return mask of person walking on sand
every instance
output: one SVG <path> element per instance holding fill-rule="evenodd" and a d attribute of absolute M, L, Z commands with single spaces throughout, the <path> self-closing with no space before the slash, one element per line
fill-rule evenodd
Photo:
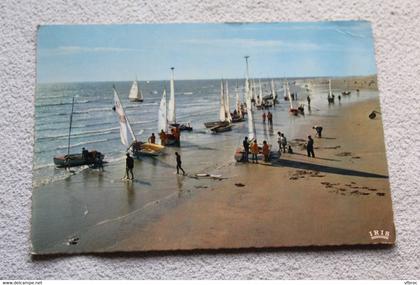
<path fill-rule="evenodd" d="M 308 136 L 307 147 L 307 153 L 308 157 L 312 157 L 311 156 L 314 158 L 315 157 L 314 152 L 314 145 L 313 147 L 314 141 L 311 136 Z"/>
<path fill-rule="evenodd" d="M 284 137 L 284 133 L 282 133 L 280 137 L 281 142 L 281 146 L 283 150 L 283 153 L 286 153 L 287 140 L 285 136 Z"/>
<path fill-rule="evenodd" d="M 179 170 L 182 170 L 183 174 L 184 175 L 185 175 L 185 171 L 183 169 L 181 165 L 182 165 L 181 157 L 179 153 L 177 152 L 175 152 L 176 158 L 176 164 L 177 174 L 179 174 Z"/>
<path fill-rule="evenodd" d="M 340 104 L 341 102 L 341 95 L 338 95 L 338 98 Z"/>
<path fill-rule="evenodd" d="M 248 156 L 249 152 L 249 144 L 248 137 L 245 137 L 243 141 L 244 152 L 243 157 L 243 161 L 245 162 L 249 162 Z"/>
<path fill-rule="evenodd" d="M 133 171 L 134 165 L 134 160 L 130 155 L 128 152 L 126 155 L 126 176 L 123 178 L 132 180 L 134 179 Z M 131 179 L 129 175 L 131 172 Z"/>
<path fill-rule="evenodd" d="M 308 106 L 310 106 L 311 100 L 310 96 L 308 94 L 307 98 Z"/>
<path fill-rule="evenodd" d="M 270 152 L 269 147 L 266 141 L 263 141 L 263 145 L 262 152 L 264 156 L 264 160 L 265 162 L 269 162 L 269 156 Z"/>
<path fill-rule="evenodd" d="M 258 146 L 256 138 L 255 140 L 251 146 L 252 162 L 254 163 L 258 163 L 258 155 L 259 151 Z"/>
<path fill-rule="evenodd" d="M 262 115 L 263 123 L 267 122 L 266 121 L 266 117 L 267 117 L 265 112 L 264 111 Z"/>

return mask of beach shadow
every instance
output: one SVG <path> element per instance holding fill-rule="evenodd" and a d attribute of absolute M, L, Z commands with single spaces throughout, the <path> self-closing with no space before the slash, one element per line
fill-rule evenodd
<path fill-rule="evenodd" d="M 337 139 L 333 137 L 322 137 L 318 139 L 323 139 L 332 140 Z"/>
<path fill-rule="evenodd" d="M 312 158 L 315 159 L 330 161 L 339 161 L 341 160 L 326 158 L 318 157 L 314 157 L 316 158 Z M 292 153 L 295 155 L 298 155 L 306 157 L 308 156 L 306 154 L 298 153 L 294 152 L 296 153 Z"/>
<path fill-rule="evenodd" d="M 374 173 L 360 171 L 342 168 L 327 166 L 317 164 L 313 163 L 303 162 L 282 159 L 279 161 L 273 161 L 272 164 L 273 167 L 287 167 L 301 169 L 309 170 L 342 175 L 355 176 L 374 178 L 388 178 L 388 176 Z"/>

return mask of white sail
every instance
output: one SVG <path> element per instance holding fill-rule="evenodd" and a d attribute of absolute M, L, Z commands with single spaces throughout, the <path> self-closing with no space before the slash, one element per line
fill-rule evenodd
<path fill-rule="evenodd" d="M 332 95 L 331 83 L 331 79 L 329 79 L 329 97 L 333 96 Z"/>
<path fill-rule="evenodd" d="M 119 119 L 120 127 L 120 133 L 121 143 L 126 146 L 130 146 L 129 137 L 129 133 L 131 134 L 132 140 L 136 140 L 136 138 L 127 118 L 124 111 L 123 106 L 122 106 L 117 92 L 114 86 L 114 107 Z"/>
<path fill-rule="evenodd" d="M 165 132 L 167 132 L 168 127 L 167 120 L 167 113 L 166 94 L 166 89 L 164 89 L 161 100 L 158 115 L 158 131 L 159 133 L 162 129 Z"/>
<path fill-rule="evenodd" d="M 251 102 L 251 94 L 247 94 L 246 105 L 247 103 L 247 108 L 248 126 L 248 139 L 251 140 L 255 140 L 256 138 L 256 134 L 255 123 L 253 117 L 253 110 Z"/>
<path fill-rule="evenodd" d="M 139 84 L 137 80 L 134 80 L 131 87 L 128 98 L 132 101 L 141 101 L 143 100 L 143 96 L 141 92 Z"/>
<path fill-rule="evenodd" d="M 239 116 L 242 117 L 242 113 L 240 99 L 239 90 L 238 83 L 235 92 L 236 90 L 236 110 Z"/>
<path fill-rule="evenodd" d="M 174 80 L 174 68 L 171 68 L 171 72 L 170 91 L 170 98 L 168 104 L 168 109 L 167 114 L 168 122 L 174 124 L 172 123 L 176 123 L 176 108 L 175 99 Z"/>
<path fill-rule="evenodd" d="M 221 82 L 220 105 L 219 118 L 220 119 L 218 120 L 223 121 L 221 122 L 226 121 L 226 112 L 225 105 L 224 92 L 224 88 L 223 79 Z"/>
<path fill-rule="evenodd" d="M 271 80 L 271 89 L 273 100 L 276 100 L 277 96 L 276 91 L 274 80 Z"/>
<path fill-rule="evenodd" d="M 230 122 L 232 121 L 232 119 L 230 111 L 230 101 L 228 87 L 228 82 L 226 79 L 225 84 L 225 104 L 226 120 Z"/>
<path fill-rule="evenodd" d="M 290 105 L 290 109 L 294 109 L 293 103 L 290 91 L 288 82 L 286 82 L 286 85 L 287 95 L 289 99 Z"/>
<path fill-rule="evenodd" d="M 284 93 L 284 98 L 287 98 L 288 97 L 286 83 L 287 85 L 287 81 L 285 81 L 283 85 Z"/>

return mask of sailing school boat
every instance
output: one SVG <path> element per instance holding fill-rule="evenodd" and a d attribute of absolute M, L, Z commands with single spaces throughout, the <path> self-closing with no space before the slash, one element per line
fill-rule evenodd
<path fill-rule="evenodd" d="M 219 121 L 215 121 L 209 122 L 204 123 L 205 127 L 210 129 L 211 131 L 216 132 L 220 132 L 227 131 L 231 130 L 232 125 L 231 123 L 232 119 L 229 110 L 229 101 L 226 102 L 225 91 L 225 85 L 222 79 L 221 81 L 220 102 L 219 117 Z"/>
<path fill-rule="evenodd" d="M 70 120 L 68 137 L 68 141 L 67 154 L 65 155 L 58 155 L 53 157 L 54 164 L 58 167 L 72 167 L 84 165 L 94 165 L 96 160 L 103 160 L 104 156 L 103 154 L 95 150 L 89 151 L 86 150 L 85 153 L 70 154 L 70 149 L 71 135 L 73 115 L 74 105 L 75 100 L 73 96 L 72 102 L 72 106 L 70 116 Z"/>
<path fill-rule="evenodd" d="M 131 102 L 143 102 L 143 95 L 140 89 L 140 87 L 138 83 L 137 79 L 133 81 L 129 94 L 129 97 L 128 97 Z"/>
<path fill-rule="evenodd" d="M 138 141 L 135 135 L 127 117 L 118 95 L 115 85 L 113 88 L 114 94 L 114 105 L 113 109 L 116 113 L 118 117 L 120 125 L 120 138 L 123 145 L 127 147 L 127 151 L 130 150 L 135 158 L 139 159 L 142 156 L 155 156 L 159 155 L 163 152 L 164 148 L 163 146 L 157 144 L 149 143 Z"/>
<path fill-rule="evenodd" d="M 327 96 L 328 102 L 329 104 L 334 103 L 335 97 L 335 96 L 332 92 L 331 83 L 331 79 L 329 79 L 329 87 L 328 98 Z"/>
<path fill-rule="evenodd" d="M 167 105 L 167 114 L 168 122 L 171 127 L 174 127 L 179 129 L 179 131 L 192 131 L 193 129 L 190 123 L 185 124 L 181 124 L 177 123 L 176 118 L 176 109 L 175 92 L 174 71 L 175 67 L 171 67 L 170 91 L 170 97 L 169 101 Z"/>
<path fill-rule="evenodd" d="M 168 133 L 169 126 L 168 125 L 169 120 L 168 117 L 168 111 L 166 99 L 166 89 L 164 89 L 161 100 L 158 113 L 158 130 L 161 142 L 162 145 L 169 146 L 180 146 L 180 131 L 178 125 L 171 124 L 171 133 Z"/>

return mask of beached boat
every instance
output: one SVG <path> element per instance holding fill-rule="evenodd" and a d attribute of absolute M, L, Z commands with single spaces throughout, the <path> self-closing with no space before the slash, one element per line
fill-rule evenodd
<path fill-rule="evenodd" d="M 344 96 L 350 95 L 352 93 L 349 91 L 343 91 L 342 94 Z"/>
<path fill-rule="evenodd" d="M 327 96 L 328 102 L 329 104 L 334 103 L 335 99 L 335 95 L 332 92 L 331 83 L 331 79 L 329 79 L 329 87 L 328 98 Z"/>
<path fill-rule="evenodd" d="M 129 97 L 128 97 L 131 102 L 143 102 L 143 95 L 140 89 L 140 87 L 138 83 L 137 79 L 133 81 L 129 94 Z"/>
<path fill-rule="evenodd" d="M 97 161 L 101 161 L 104 159 L 104 155 L 100 152 L 95 150 L 87 151 L 83 155 L 83 153 L 70 154 L 70 150 L 71 134 L 73 117 L 74 105 L 75 100 L 73 96 L 72 102 L 72 106 L 70 115 L 68 139 L 67 154 L 63 155 L 57 155 L 53 157 L 53 161 L 56 167 L 72 167 L 85 165 L 94 166 Z"/>
<path fill-rule="evenodd" d="M 168 112 L 174 109 L 168 110 L 166 100 L 166 89 L 164 89 L 161 100 L 159 108 L 158 117 L 158 129 L 160 138 L 162 142 L 165 146 L 180 146 L 180 133 L 179 124 L 174 123 L 169 126 L 168 123 L 169 121 L 168 116 Z M 171 133 L 168 132 L 169 128 L 171 129 Z"/>
<path fill-rule="evenodd" d="M 235 89 L 236 97 L 235 111 L 231 114 L 232 116 L 232 123 L 235 123 L 242 122 L 246 119 L 244 119 L 244 115 L 242 110 L 240 98 L 239 94 L 239 90 L 238 81 Z"/>
<path fill-rule="evenodd" d="M 248 113 L 247 112 L 248 128 L 248 140 L 251 145 L 256 139 L 256 132 L 254 118 L 254 112 L 251 101 L 252 95 L 252 89 L 250 85 L 249 78 L 248 60 L 249 56 L 245 56 L 246 64 L 246 69 L 245 90 L 245 94 L 246 102 Z M 234 159 L 239 162 L 243 161 L 245 152 L 243 147 L 241 144 L 235 151 L 234 155 Z M 258 161 L 264 161 L 264 156 L 262 153 L 262 147 L 259 146 L 259 152 L 257 156 Z M 251 156 L 249 153 L 249 159 Z M 271 150 L 271 146 L 270 147 Z"/>
<path fill-rule="evenodd" d="M 293 101 L 293 100 L 292 96 L 290 92 L 289 86 L 290 85 L 286 84 L 286 95 L 287 93 L 289 104 L 290 102 L 289 113 L 296 116 L 299 115 L 301 113 L 303 113 L 303 110 L 298 108 L 294 106 Z"/>
<path fill-rule="evenodd" d="M 152 143 L 139 141 L 136 137 L 133 131 L 120 100 L 115 86 L 113 87 L 114 95 L 114 110 L 118 116 L 119 121 L 120 125 L 120 135 L 121 143 L 127 147 L 127 151 L 131 151 L 134 158 L 139 158 L 143 156 L 156 156 L 162 154 L 164 150 L 164 147 L 160 145 Z M 129 142 L 131 135 L 131 143 Z"/>
<path fill-rule="evenodd" d="M 219 115 L 219 121 L 206 122 L 204 123 L 205 127 L 210 129 L 212 132 L 216 133 L 230 131 L 232 128 L 232 118 L 229 109 L 229 95 L 227 89 L 227 81 L 225 84 L 223 80 L 221 80 L 220 106 Z"/>

